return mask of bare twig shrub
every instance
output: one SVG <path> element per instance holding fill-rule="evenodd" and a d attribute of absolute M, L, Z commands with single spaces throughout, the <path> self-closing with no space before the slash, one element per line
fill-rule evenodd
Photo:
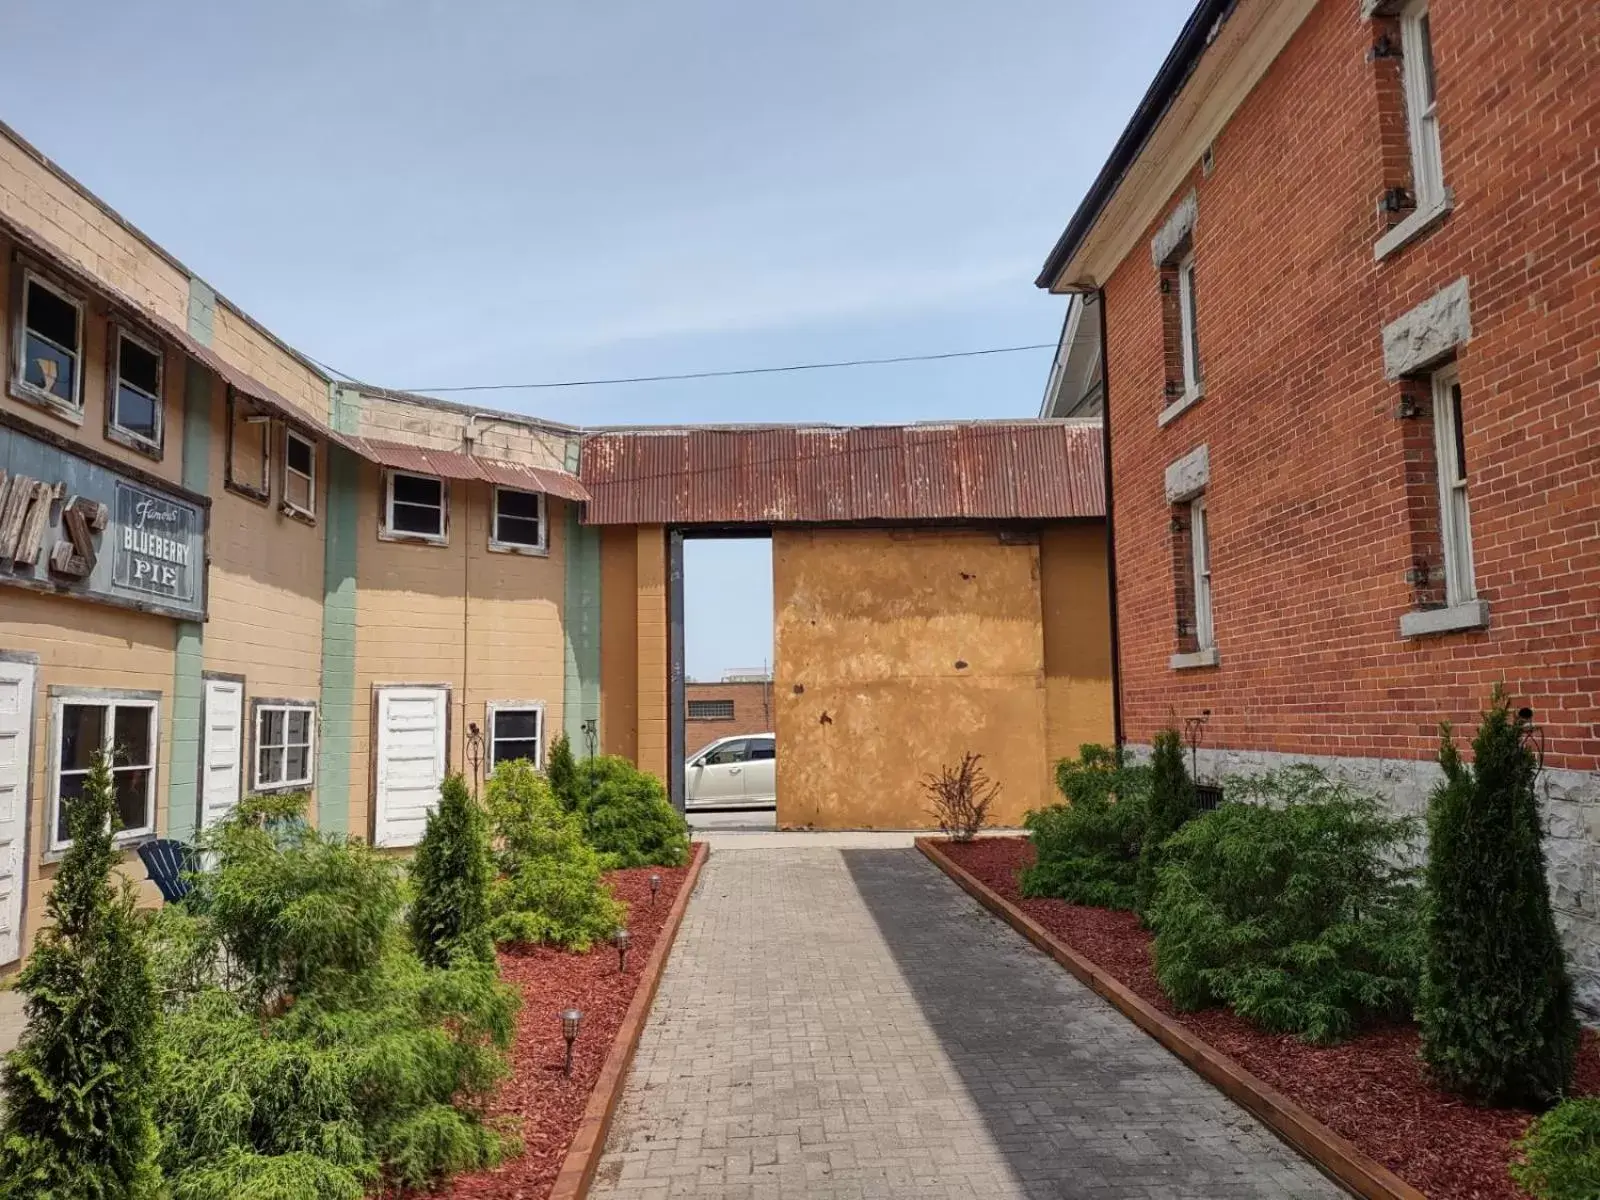
<path fill-rule="evenodd" d="M 980 765 L 982 756 L 968 751 L 957 766 L 942 766 L 938 773 L 925 775 L 922 785 L 932 803 L 929 812 L 937 820 L 942 831 L 953 840 L 959 842 L 970 841 L 986 822 L 989 811 L 1000 791 L 999 783 L 990 779 Z"/>

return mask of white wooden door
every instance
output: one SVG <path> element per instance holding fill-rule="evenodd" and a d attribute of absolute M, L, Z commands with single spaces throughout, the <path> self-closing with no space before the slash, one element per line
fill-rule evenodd
<path fill-rule="evenodd" d="M 374 844 L 381 847 L 410 847 L 420 842 L 428 815 L 437 804 L 446 766 L 446 743 L 448 692 L 444 687 L 386 687 L 377 689 L 377 737 Z"/>
<path fill-rule="evenodd" d="M 227 817 L 239 803 L 242 794 L 243 684 L 235 680 L 209 679 L 205 682 L 204 712 L 205 724 L 202 751 L 201 818 L 202 828 L 208 828 Z"/>
<path fill-rule="evenodd" d="M 30 757 L 29 752 L 33 697 L 36 667 L 31 664 L 0 660 L 0 966 L 20 958 L 22 906 L 26 864 L 24 859 L 25 835 L 29 814 Z"/>

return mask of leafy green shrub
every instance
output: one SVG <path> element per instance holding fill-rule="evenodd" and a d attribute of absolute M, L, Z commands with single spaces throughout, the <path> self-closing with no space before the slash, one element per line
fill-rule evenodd
<path fill-rule="evenodd" d="M 499 844 L 501 876 L 490 891 L 491 933 L 497 942 L 553 943 L 582 953 L 597 941 L 610 938 L 625 916 L 625 906 L 613 898 L 601 880 L 602 862 L 595 850 L 584 840 L 577 815 L 566 813 L 546 782 L 525 760 L 498 764 L 487 786 L 488 809 Z"/>
<path fill-rule="evenodd" d="M 1517 1146 L 1523 1160 L 1511 1164 L 1510 1171 L 1514 1182 L 1538 1200 L 1591 1200 L 1600 1195 L 1600 1098 L 1566 1100 L 1534 1122 Z"/>
<path fill-rule="evenodd" d="M 413 1188 L 462 1170 L 494 1165 L 512 1144 L 482 1119 L 481 1102 L 504 1073 L 517 1001 L 489 966 L 466 959 L 447 969 L 426 968 L 414 953 L 401 919 L 400 865 L 364 845 L 283 819 L 295 800 L 251 799 L 204 841 L 214 864 L 188 909 L 163 909 L 155 926 L 169 1011 L 163 1039 L 162 1163 L 175 1200 L 286 1200 L 290 1196 L 357 1197 L 381 1179 Z"/>
<path fill-rule="evenodd" d="M 409 915 L 413 941 L 420 957 L 427 966 L 444 967 L 456 960 L 494 964 L 494 946 L 488 930 L 489 893 L 495 873 L 486 814 L 469 792 L 462 776 L 454 773 L 443 782 L 439 806 L 429 815 L 426 828 L 410 867 L 415 895 Z"/>
<path fill-rule="evenodd" d="M 1071 903 L 1121 909 L 1133 908 L 1140 847 L 1145 832 L 1150 774 L 1149 766 L 1125 764 L 1120 751 L 1091 744 L 1080 747 L 1079 761 L 1064 759 L 1056 766 L 1057 786 L 1069 802 L 1028 813 L 1025 822 L 1036 850 L 1036 862 L 1020 876 L 1023 895 L 1056 897 Z"/>
<path fill-rule="evenodd" d="M 1191 1010 L 1222 1002 L 1264 1029 L 1323 1043 L 1345 1038 L 1371 1017 L 1404 1017 L 1414 997 L 1418 965 L 1416 869 L 1401 865 L 1417 822 L 1386 815 L 1376 799 L 1331 781 L 1312 767 L 1298 767 L 1228 783 L 1234 801 L 1189 823 L 1166 843 L 1159 896 L 1151 912 L 1156 978 L 1177 1009 Z"/>
<path fill-rule="evenodd" d="M 654 865 L 679 867 L 687 861 L 690 847 L 686 822 L 668 800 L 663 785 L 656 777 L 635 767 L 629 760 L 616 756 L 597 756 L 577 764 L 573 784 L 575 799 L 573 810 L 579 816 L 585 838 L 602 856 L 604 869 L 630 868 Z"/>
<path fill-rule="evenodd" d="M 71 843 L 45 903 L 49 921 L 17 983 L 26 999 L 27 1025 L 0 1073 L 0 1196 L 17 1200 L 75 1200 L 79 1197 L 130 1200 L 157 1195 L 155 1104 L 159 1002 L 136 912 L 132 884 L 113 885 L 109 879 L 119 856 L 113 841 L 115 797 L 109 761 L 97 751 L 80 796 L 67 804 Z"/>
<path fill-rule="evenodd" d="M 577 806 L 577 765 L 572 751 L 569 737 L 564 731 L 551 742 L 546 769 L 546 778 L 552 791 L 557 799 L 568 812 L 574 811 Z"/>
<path fill-rule="evenodd" d="M 1571 985 L 1549 902 L 1535 782 L 1538 764 L 1524 740 L 1529 719 L 1512 713 L 1502 692 L 1497 688 L 1473 744 L 1475 767 L 1464 764 L 1446 726 L 1439 756 L 1446 777 L 1430 798 L 1424 967 L 1418 1011 L 1423 1056 L 1438 1084 L 1482 1103 L 1543 1105 L 1566 1091 L 1573 1073 L 1578 1040 Z"/>
<path fill-rule="evenodd" d="M 1195 787 L 1183 764 L 1181 738 L 1175 729 L 1165 729 L 1155 736 L 1151 766 L 1150 787 L 1145 835 L 1141 843 L 1136 885 L 1136 908 L 1147 922 L 1159 888 L 1165 841 L 1199 813 Z"/>

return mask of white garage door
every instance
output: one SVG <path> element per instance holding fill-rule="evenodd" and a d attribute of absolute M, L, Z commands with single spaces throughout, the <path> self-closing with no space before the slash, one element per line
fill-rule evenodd
<path fill-rule="evenodd" d="M 208 679 L 205 685 L 204 708 L 204 728 L 201 819 L 203 828 L 208 828 L 227 817 L 238 804 L 241 797 L 241 761 L 243 705 L 243 684 L 234 680 Z"/>
<path fill-rule="evenodd" d="M 0 966 L 20 958 L 22 903 L 26 865 L 24 859 L 25 834 L 28 817 L 29 753 L 35 666 L 28 664 L 0 660 Z"/>
<path fill-rule="evenodd" d="M 428 813 L 438 804 L 438 790 L 445 774 L 448 690 L 441 687 L 385 687 L 377 689 L 377 771 L 374 843 L 383 847 L 410 847 L 420 842 Z"/>

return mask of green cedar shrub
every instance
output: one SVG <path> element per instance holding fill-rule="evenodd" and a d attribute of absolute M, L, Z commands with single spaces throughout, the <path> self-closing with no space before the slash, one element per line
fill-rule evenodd
<path fill-rule="evenodd" d="M 551 742 L 546 769 L 546 778 L 553 793 L 566 811 L 571 812 L 577 808 L 577 766 L 568 736 L 564 731 Z"/>
<path fill-rule="evenodd" d="M 1147 922 L 1159 888 L 1164 842 L 1198 814 L 1198 805 L 1195 787 L 1184 766 L 1182 741 L 1177 731 L 1169 728 L 1156 734 L 1151 765 L 1150 788 L 1145 835 L 1141 843 L 1136 885 L 1136 909 Z"/>
<path fill-rule="evenodd" d="M 1036 851 L 1036 862 L 1022 873 L 1019 883 L 1024 896 L 1056 897 L 1070 903 L 1128 910 L 1134 906 L 1139 855 L 1145 829 L 1151 770 L 1148 765 L 1126 765 L 1120 750 L 1087 743 L 1081 747 L 1078 760 L 1064 759 L 1057 765 L 1056 784 L 1068 802 L 1028 813 L 1025 821 Z"/>
<path fill-rule="evenodd" d="M 426 966 L 443 968 L 455 961 L 494 964 L 494 944 L 489 932 L 489 895 L 495 872 L 487 817 L 460 774 L 452 774 L 441 785 L 439 806 L 428 816 L 426 828 L 411 864 L 411 878 L 415 894 L 409 914 L 411 933 L 418 954 Z"/>
<path fill-rule="evenodd" d="M 1464 763 L 1446 726 L 1439 756 L 1446 777 L 1430 797 L 1424 965 L 1418 1009 L 1422 1055 L 1437 1083 L 1480 1104 L 1544 1106 L 1566 1092 L 1572 1078 L 1579 1035 L 1570 982 L 1549 899 L 1535 782 L 1538 765 L 1524 738 L 1528 726 L 1497 687 L 1473 743 L 1475 765 Z"/>
<path fill-rule="evenodd" d="M 583 837 L 578 815 L 565 812 L 546 781 L 525 760 L 499 763 L 486 788 L 486 797 L 499 848 L 500 877 L 490 891 L 491 934 L 500 943 L 548 943 L 585 953 L 595 942 L 609 939 L 625 919 L 626 907 L 614 898 L 603 883 L 601 858 Z"/>
<path fill-rule="evenodd" d="M 1593 1200 L 1600 1195 L 1600 1097 L 1566 1100 L 1533 1123 L 1517 1146 L 1521 1160 L 1511 1164 L 1510 1173 L 1516 1184 L 1538 1200 Z"/>
<path fill-rule="evenodd" d="M 664 786 L 656 777 L 635 767 L 629 760 L 616 756 L 599 756 L 576 765 L 574 810 L 580 818 L 585 838 L 601 855 L 604 869 L 684 865 L 689 857 L 688 825 L 667 798 Z"/>
<path fill-rule="evenodd" d="M 155 924 L 168 1015 L 163 1036 L 162 1163 L 175 1200 L 279 1200 L 294 1196 L 359 1197 L 380 1181 L 419 1188 L 456 1172 L 493 1166 L 515 1143 L 483 1118 L 483 1101 L 504 1073 L 518 999 L 487 964 L 459 959 L 445 970 L 423 966 L 400 919 L 404 900 L 399 863 L 352 839 L 318 833 L 301 822 L 281 820 L 294 800 L 252 798 L 202 842 L 213 863 L 191 905 L 163 909 Z"/>
<path fill-rule="evenodd" d="M 80 797 L 67 803 L 71 841 L 45 905 L 49 920 L 16 984 L 26 996 L 26 1025 L 16 1049 L 6 1057 L 0 1077 L 0 1194 L 8 1200 L 140 1200 L 160 1194 L 154 1109 L 158 1099 L 160 1005 L 131 883 L 112 884 L 111 875 L 120 855 L 113 842 L 115 796 L 109 760 L 96 751 Z"/>
<path fill-rule="evenodd" d="M 1418 822 L 1389 816 L 1376 799 L 1330 780 L 1313 767 L 1302 766 L 1229 781 L 1230 802 L 1190 822 L 1166 843 L 1160 888 L 1149 918 L 1157 934 L 1153 949 L 1156 978 L 1176 1008 L 1187 1011 L 1222 1003 L 1265 1030 L 1316 1043 L 1338 1042 L 1372 1019 L 1406 1017 L 1414 1000 L 1420 952 L 1417 871 L 1409 865 Z"/>

